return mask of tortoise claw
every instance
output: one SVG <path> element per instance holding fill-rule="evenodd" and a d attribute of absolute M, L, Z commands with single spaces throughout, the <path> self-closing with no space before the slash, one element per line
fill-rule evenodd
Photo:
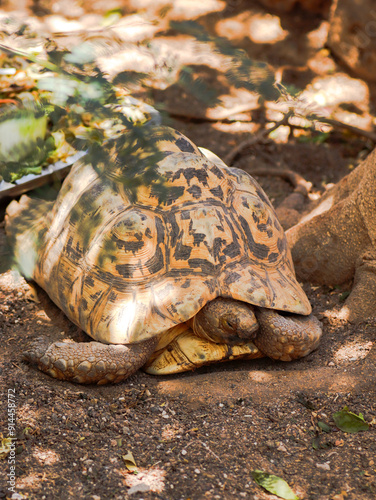
<path fill-rule="evenodd" d="M 38 337 L 38 338 L 32 341 L 29 346 L 27 351 L 23 351 L 23 358 L 28 361 L 32 363 L 38 363 L 40 362 L 46 366 L 49 364 L 47 360 L 42 361 L 45 353 L 48 349 L 50 342 L 46 338 L 42 337 Z"/>

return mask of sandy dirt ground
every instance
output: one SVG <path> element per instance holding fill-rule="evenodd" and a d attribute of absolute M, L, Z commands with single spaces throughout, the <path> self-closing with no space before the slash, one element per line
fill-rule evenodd
<path fill-rule="evenodd" d="M 337 288 L 304 286 L 315 313 L 322 322 L 324 335 L 319 348 L 302 360 L 286 363 L 266 359 L 212 365 L 179 376 L 153 377 L 140 371 L 126 382 L 113 386 L 82 386 L 53 380 L 22 360 L 22 351 L 32 339 L 43 335 L 54 341 L 69 337 L 86 341 L 85 334 L 69 326 L 36 302 L 27 283 L 6 268 L 0 275 L 0 331 L 1 341 L 0 374 L 2 393 L 0 422 L 3 438 L 8 436 L 9 406 L 15 400 L 17 436 L 15 455 L 15 494 L 11 490 L 11 466 L 7 457 L 0 460 L 0 498 L 117 500 L 124 499 L 236 499 L 273 500 L 277 498 L 256 485 L 251 472 L 258 469 L 284 478 L 299 498 L 307 500 L 371 500 L 376 498 L 376 434 L 376 320 L 353 326 L 335 319 L 330 312 L 339 308 L 352 283 Z M 284 68 L 284 82 L 301 89 L 343 119 L 350 114 L 359 126 L 369 123 L 374 112 L 372 98 L 375 89 L 345 72 L 324 48 L 326 24 L 325 14 L 312 14 L 298 8 L 292 13 L 279 14 L 265 11 L 255 2 L 232 2 L 224 12 L 222 3 L 213 1 L 205 12 L 204 2 L 192 2 L 190 12 L 184 2 L 177 2 L 166 18 L 197 18 L 215 34 L 227 37 L 255 58 L 266 60 L 276 68 Z M 219 90 L 226 105 L 208 110 L 193 99 L 179 93 L 173 85 L 163 88 L 157 86 L 146 97 L 153 103 L 162 103 L 172 116 L 171 124 L 195 142 L 223 157 L 273 115 L 272 105 L 265 111 L 250 93 L 225 84 L 218 62 L 209 65 L 199 52 L 191 52 L 191 40 L 172 32 L 156 32 L 152 35 L 156 44 L 192 66 Z M 233 163 L 249 171 L 256 167 L 288 167 L 313 183 L 312 193 L 318 196 L 331 184 L 346 175 L 373 147 L 365 138 L 335 130 L 325 142 L 301 141 L 296 135 L 288 140 L 285 130 L 281 130 L 270 142 L 255 144 Z M 67 15 L 59 1 L 53 13 L 50 2 L 34 2 L 34 12 L 26 2 L 25 12 L 40 23 L 54 23 L 57 15 L 84 30 L 90 16 L 99 16 L 116 1 L 104 6 L 97 3 L 86 13 L 78 3 L 72 3 L 71 15 Z M 333 414 L 346 406 L 372 424 L 368 431 L 350 434 L 339 431 L 333 420 Z M 257 177 L 276 207 L 292 191 L 291 185 L 279 177 Z M 277 23 L 275 42 L 253 41 L 250 36 L 250 23 L 265 18 Z M 152 7 L 144 1 L 142 10 L 130 2 L 123 2 L 125 19 L 137 15 L 150 15 Z M 254 106 L 230 119 L 222 118 L 224 110 L 253 102 Z M 128 469 L 126 457 L 131 451 L 137 466 L 136 471 Z M 4 228 L 0 225 L 0 255 L 4 256 L 5 241 Z M 4 8 L 15 11 L 15 6 L 5 2 Z"/>

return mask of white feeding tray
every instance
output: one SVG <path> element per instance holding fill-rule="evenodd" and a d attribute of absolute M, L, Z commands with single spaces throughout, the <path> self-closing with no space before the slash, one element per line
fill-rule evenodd
<path fill-rule="evenodd" d="M 15 197 L 33 189 L 35 189 L 55 180 L 59 180 L 65 177 L 68 173 L 72 165 L 83 156 L 87 153 L 80 151 L 64 160 L 64 161 L 61 160 L 42 169 L 41 174 L 29 174 L 14 182 L 13 184 L 5 181 L 0 181 L 0 200 L 9 197 Z"/>

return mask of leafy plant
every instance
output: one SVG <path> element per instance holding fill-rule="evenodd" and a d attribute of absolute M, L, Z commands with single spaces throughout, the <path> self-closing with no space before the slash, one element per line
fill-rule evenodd
<path fill-rule="evenodd" d="M 138 186 L 155 181 L 162 191 L 163 180 L 154 167 L 161 158 L 161 154 L 157 147 L 155 134 L 161 135 L 160 131 L 153 131 L 153 126 L 145 127 L 150 119 L 149 113 L 133 113 L 128 101 L 105 76 L 96 63 L 95 45 L 89 42 L 76 46 L 72 51 L 58 50 L 55 46 L 46 48 L 46 59 L 37 58 L 32 54 L 0 45 L 0 49 L 13 56 L 21 56 L 40 67 L 40 76 L 36 82 L 39 93 L 32 106 L 13 106 L 6 109 L 0 122 L 0 131 L 3 124 L 0 160 L 0 174 L 4 180 L 13 181 L 27 173 L 39 173 L 41 166 L 53 153 L 55 144 L 54 131 L 64 131 L 65 140 L 75 150 L 87 152 L 87 161 L 92 163 L 93 167 L 109 178 L 117 177 L 134 193 Z M 119 75 L 116 83 L 127 85 L 124 73 Z M 144 74 L 133 74 L 129 75 L 129 81 L 133 82 L 138 78 L 143 78 Z M 14 147 L 7 148 L 10 138 Z M 48 119 L 50 127 L 48 133 L 46 127 Z M 126 171 L 120 167 L 127 165 Z"/>

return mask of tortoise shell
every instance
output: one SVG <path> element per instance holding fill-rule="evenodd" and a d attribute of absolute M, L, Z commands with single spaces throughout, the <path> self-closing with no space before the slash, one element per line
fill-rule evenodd
<path fill-rule="evenodd" d="M 292 261 L 283 230 L 267 197 L 256 181 L 243 171 L 228 167 L 210 152 L 205 154 L 179 132 L 167 130 L 170 139 L 161 139 L 157 143 L 164 156 L 155 167 L 166 178 L 167 198 L 161 201 L 153 184 L 139 187 L 136 201 L 116 173 L 110 177 L 81 161 L 74 165 L 48 215 L 44 215 L 34 229 L 38 234 L 37 258 L 32 277 L 71 320 L 82 328 L 93 338 L 104 343 L 128 344 L 150 338 L 190 319 L 209 301 L 219 296 L 236 299 L 259 306 L 306 315 L 312 311 L 307 297 L 296 280 Z"/>

